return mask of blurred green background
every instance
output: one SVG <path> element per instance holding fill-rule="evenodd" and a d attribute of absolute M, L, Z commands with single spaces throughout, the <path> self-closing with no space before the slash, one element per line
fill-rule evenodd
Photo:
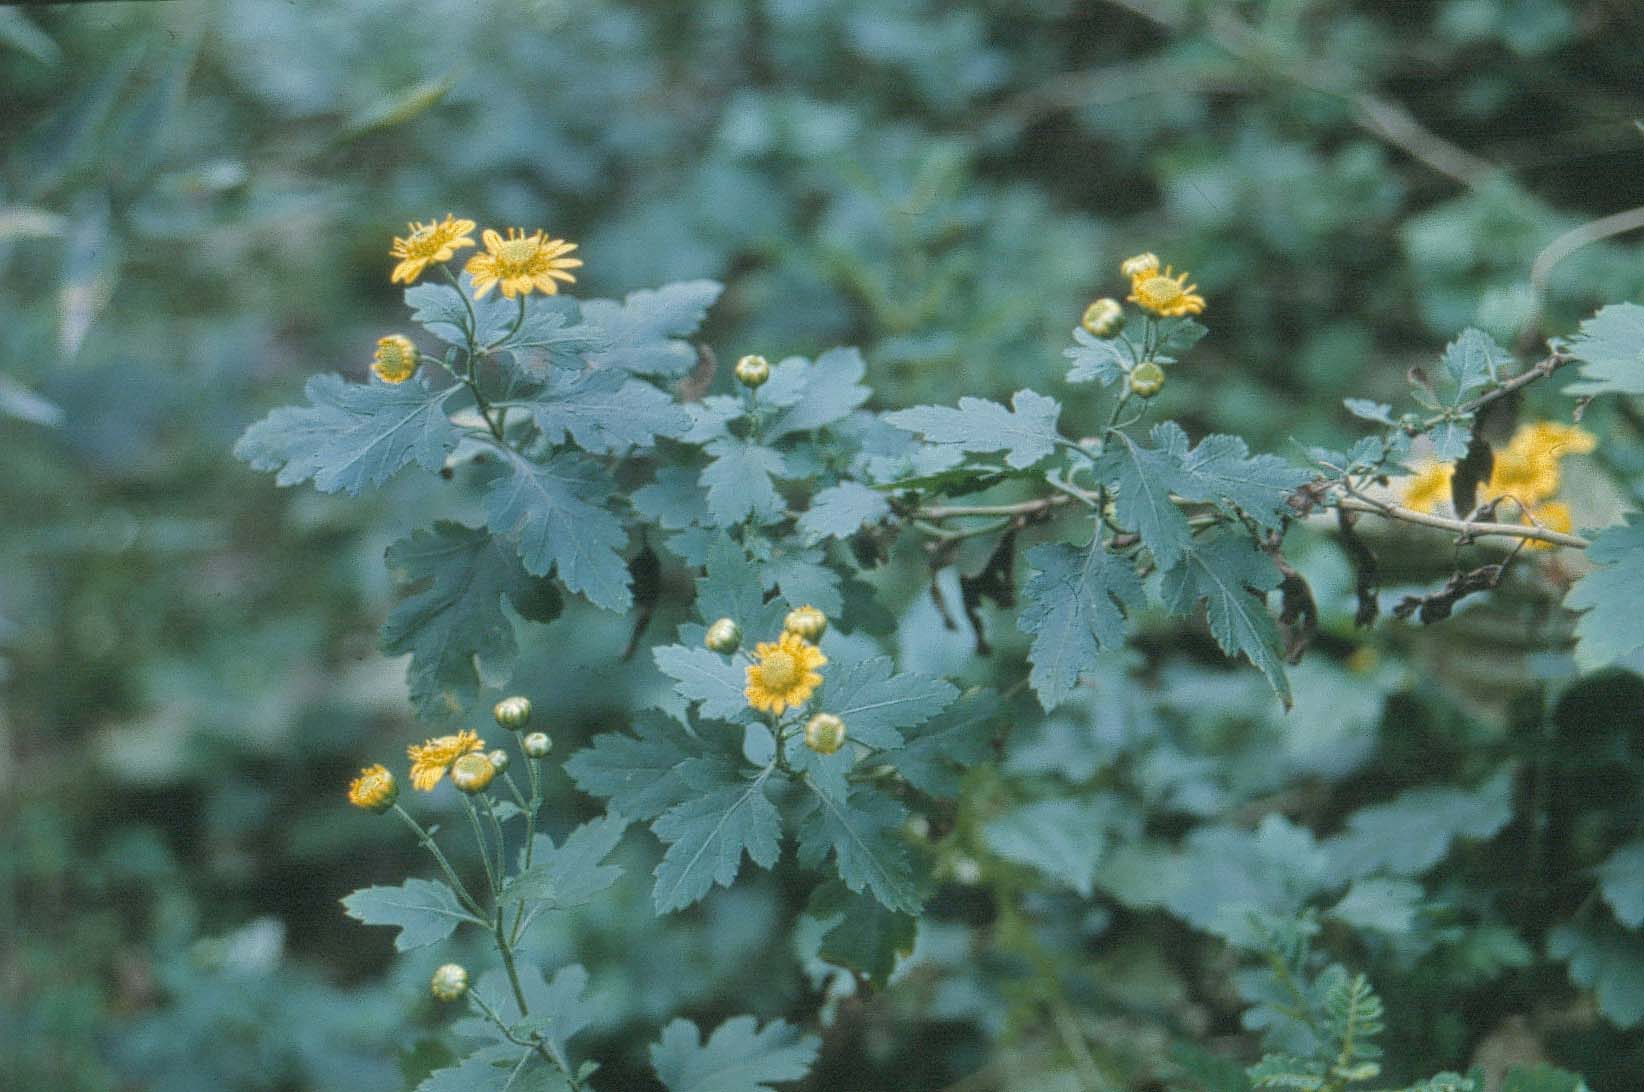
<path fill-rule="evenodd" d="M 1061 383 L 1068 331 L 1091 296 L 1117 292 L 1119 260 L 1145 248 L 1194 273 L 1213 332 L 1163 395 L 1164 414 L 1280 452 L 1349 435 L 1343 395 L 1399 400 L 1406 372 L 1471 323 L 1527 353 L 1601 303 L 1644 296 L 1644 251 L 1627 235 L 1583 247 L 1535 284 L 1531 266 L 1549 243 L 1580 223 L 1644 204 L 1643 9 L 1629 0 L 1278 0 L 1242 3 L 914 2 L 910 0 L 724 0 L 720 3 L 179 1 L 0 8 L 0 851 L 0 1084 L 19 1089 L 399 1089 L 441 1055 L 425 978 L 442 952 L 392 959 L 388 937 L 343 919 L 337 897 L 421 866 L 395 829 L 343 809 L 340 790 L 356 767 L 422 736 L 375 634 L 391 598 L 382 548 L 457 503 L 404 478 L 361 502 L 275 487 L 228 456 L 239 431 L 324 369 L 363 377 L 375 338 L 406 323 L 386 248 L 407 221 L 455 212 L 487 224 L 543 227 L 582 244 L 581 295 L 611 296 L 677 278 L 721 278 L 728 288 L 704 335 L 724 358 L 862 346 L 879 408 L 1038 387 L 1088 418 L 1093 392 Z M 1302 788 L 1370 770 L 1342 799 L 1465 768 L 1474 745 L 1503 754 L 1553 721 L 1522 641 L 1499 647 L 1469 629 L 1351 631 L 1344 563 L 1319 543 L 1314 574 L 1329 608 L 1324 646 L 1297 675 L 1302 708 L 1282 721 L 1250 674 L 1176 663 L 1144 639 L 1157 686 L 1134 699 L 1201 748 L 1168 774 L 1172 792 L 1218 791 L 1167 819 L 1225 813 L 1284 786 L 1250 772 L 1275 738 L 1325 733 L 1313 759 L 1286 767 Z M 554 925 L 538 955 L 594 968 L 608 1088 L 647 1088 L 637 1042 L 672 1014 L 810 1013 L 817 985 L 784 950 L 803 888 L 763 874 L 683 915 L 654 920 L 641 882 L 620 887 L 616 906 Z M 1032 1032 L 971 978 L 931 970 L 928 980 L 840 1010 L 813 1088 L 943 1089 L 1005 1049 L 1032 1056 Z M 1463 1064 L 1511 1013 L 1556 1009 L 1523 1035 L 1606 1090 L 1636 1087 L 1640 1046 L 1580 1007 L 1558 971 L 1469 995 L 1443 977 L 1382 982 L 1413 1065 Z M 513 685 L 548 711 L 561 749 L 617 724 L 656 687 L 644 665 L 618 662 L 630 621 L 589 612 L 532 629 Z M 1201 943 L 1171 966 L 1168 924 L 1147 924 L 1152 945 L 1104 949 L 1096 988 L 1120 1000 L 1116 1038 L 1159 1026 L 1214 1041 L 1237 1035 L 1237 1004 L 1204 984 L 1219 957 Z M 1569 876 L 1600 857 L 1637 805 L 1643 688 L 1627 674 L 1559 707 L 1579 737 L 1584 699 L 1632 733 L 1594 745 L 1584 811 L 1532 813 L 1547 838 L 1570 838 Z M 1012 681 L 1022 669 L 1008 626 L 999 655 L 979 662 L 912 585 L 898 634 L 906 667 Z M 950 899 L 930 966 L 952 965 L 977 908 Z M 1635 434 L 1600 449 L 1607 467 L 1635 480 L 1644 463 Z M 1518 925 L 1532 947 L 1566 894 L 1553 889 Z M 562 822 L 589 809 L 559 778 Z M 1323 760 L 1350 729 L 1363 753 Z M 1469 952 L 1498 973 L 1517 952 Z M 1391 969 L 1402 957 L 1372 946 L 1358 954 Z M 651 849 L 636 838 L 631 860 L 642 881 Z"/>

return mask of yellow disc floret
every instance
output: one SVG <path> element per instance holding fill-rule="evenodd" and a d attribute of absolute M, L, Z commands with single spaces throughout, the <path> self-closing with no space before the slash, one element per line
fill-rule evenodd
<path fill-rule="evenodd" d="M 410 777 L 414 788 L 420 791 L 432 791 L 457 759 L 466 754 L 483 750 L 485 745 L 473 730 L 464 730 L 456 734 L 438 737 L 408 748 L 408 755 L 411 761 Z"/>
<path fill-rule="evenodd" d="M 408 380 L 416 371 L 420 355 L 415 345 L 405 335 L 391 334 L 378 339 L 371 370 L 378 378 L 387 383 L 398 384 Z"/>
<path fill-rule="evenodd" d="M 754 663 L 747 666 L 745 695 L 751 708 L 779 715 L 787 708 L 800 706 L 808 700 L 823 680 L 817 669 L 828 663 L 826 656 L 797 633 L 786 631 L 775 643 L 761 642 L 756 646 Z"/>
<path fill-rule="evenodd" d="M 353 806 L 379 814 L 391 808 L 397 799 L 398 789 L 396 778 L 383 766 L 379 764 L 362 769 L 358 777 L 349 784 L 348 799 Z"/>
<path fill-rule="evenodd" d="M 520 228 L 510 228 L 506 240 L 491 228 L 484 231 L 482 237 L 486 251 L 471 256 L 464 269 L 473 278 L 475 298 L 484 297 L 494 287 L 499 285 L 504 296 L 510 299 L 537 291 L 551 296 L 559 291 L 559 282 L 574 283 L 576 278 L 568 271 L 583 266 L 581 259 L 564 256 L 577 248 L 577 244 L 548 237 L 541 229 L 528 236 Z"/>
<path fill-rule="evenodd" d="M 475 246 L 474 240 L 469 234 L 476 226 L 473 220 L 453 218 L 449 213 L 443 221 L 411 222 L 408 226 L 409 232 L 406 238 L 395 237 L 389 255 L 401 259 L 391 273 L 391 283 L 414 284 L 430 263 L 447 261 L 452 258 L 457 250 Z"/>
<path fill-rule="evenodd" d="M 1203 313 L 1206 300 L 1196 294 L 1196 285 L 1188 284 L 1188 273 L 1175 275 L 1168 265 L 1162 273 L 1155 271 L 1132 277 L 1132 294 L 1126 298 L 1159 317 L 1178 317 Z"/>

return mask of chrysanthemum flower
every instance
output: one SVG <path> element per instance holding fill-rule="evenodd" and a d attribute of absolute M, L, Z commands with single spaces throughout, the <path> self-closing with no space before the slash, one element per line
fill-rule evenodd
<path fill-rule="evenodd" d="M 1483 489 L 1485 500 L 1510 496 L 1532 507 L 1557 493 L 1560 483 L 1560 461 L 1564 456 L 1590 453 L 1596 446 L 1596 436 L 1577 427 L 1557 422 L 1543 421 L 1521 426 L 1503 449 L 1496 454 L 1490 479 Z"/>
<path fill-rule="evenodd" d="M 751 708 L 778 715 L 788 708 L 801 705 L 808 700 L 822 681 L 822 676 L 816 670 L 827 663 L 827 658 L 821 651 L 796 633 L 785 631 L 777 642 L 761 642 L 755 648 L 755 663 L 747 666 L 745 695 Z"/>
<path fill-rule="evenodd" d="M 432 791 L 457 759 L 466 754 L 483 750 L 485 745 L 474 730 L 464 730 L 456 734 L 431 739 L 420 745 L 412 745 L 407 752 L 411 762 L 410 776 L 413 787 L 420 791 Z"/>
<path fill-rule="evenodd" d="M 1202 313 L 1206 304 L 1204 298 L 1196 294 L 1196 285 L 1187 284 L 1188 274 L 1173 275 L 1171 267 L 1166 267 L 1162 274 L 1155 267 L 1153 271 L 1137 275 L 1132 278 L 1132 292 L 1128 300 L 1161 317 L 1177 317 Z"/>
<path fill-rule="evenodd" d="M 415 373 L 419 359 L 419 353 L 415 345 L 405 336 L 398 334 L 390 334 L 379 339 L 373 359 L 372 372 L 385 383 L 398 384 L 408 380 Z"/>
<path fill-rule="evenodd" d="M 398 794 L 398 787 L 395 777 L 383 766 L 378 764 L 362 769 L 358 777 L 351 782 L 348 789 L 348 800 L 353 806 L 377 813 L 384 812 L 394 804 Z"/>
<path fill-rule="evenodd" d="M 549 238 L 540 229 L 527 237 L 520 228 L 510 228 L 506 240 L 493 230 L 487 229 L 481 234 L 487 252 L 474 254 L 467 262 L 464 269 L 473 279 L 476 299 L 485 296 L 493 286 L 500 284 L 503 295 L 510 299 L 536 290 L 551 296 L 559 291 L 558 282 L 575 283 L 575 277 L 567 271 L 582 266 L 582 260 L 562 256 L 577 248 L 577 244 Z"/>
<path fill-rule="evenodd" d="M 466 219 L 455 219 L 448 213 L 444 221 L 412 222 L 408 224 L 409 234 L 405 238 L 396 237 L 390 251 L 391 256 L 401 259 L 392 272 L 391 283 L 414 284 L 429 264 L 450 260 L 457 250 L 475 246 L 474 240 L 469 234 L 476 226 L 474 221 Z"/>
<path fill-rule="evenodd" d="M 1500 518 L 1509 520 L 1515 511 L 1521 522 L 1568 534 L 1574 525 L 1571 511 L 1565 503 L 1551 499 L 1559 489 L 1561 478 L 1560 460 L 1566 456 L 1591 453 L 1596 447 L 1596 436 L 1577 427 L 1557 422 L 1535 422 L 1521 426 L 1505 446 L 1495 453 L 1491 476 L 1478 490 L 1481 501 L 1507 501 Z M 1429 514 L 1450 500 L 1450 485 L 1455 465 L 1430 461 L 1418 467 L 1403 487 L 1402 504 L 1414 510 Z M 1526 546 L 1535 549 L 1552 549 L 1554 544 L 1531 541 Z"/>
<path fill-rule="evenodd" d="M 1451 495 L 1451 482 L 1454 475 L 1454 464 L 1429 461 L 1418 466 L 1405 485 L 1402 496 L 1403 506 L 1421 513 L 1432 513 L 1441 505 L 1449 502 Z"/>
<path fill-rule="evenodd" d="M 1121 264 L 1120 269 L 1121 274 L 1134 280 L 1140 277 L 1151 275 L 1158 270 L 1160 263 L 1156 255 L 1150 252 L 1146 252 L 1127 259 Z"/>

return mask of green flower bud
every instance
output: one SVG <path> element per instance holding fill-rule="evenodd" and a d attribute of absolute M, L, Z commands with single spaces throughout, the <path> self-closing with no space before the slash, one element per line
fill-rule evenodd
<path fill-rule="evenodd" d="M 1129 379 L 1129 385 L 1131 392 L 1142 398 L 1151 398 L 1162 390 L 1165 380 L 1164 369 L 1154 361 L 1144 361 L 1131 372 Z"/>
<path fill-rule="evenodd" d="M 528 724 L 532 711 L 531 702 L 526 697 L 516 695 L 504 698 L 495 704 L 493 712 L 495 719 L 500 726 L 510 731 L 519 731 Z"/>
<path fill-rule="evenodd" d="M 769 380 L 770 368 L 768 361 L 762 355 L 748 354 L 739 359 L 735 367 L 736 378 L 745 386 L 755 390 Z"/>
<path fill-rule="evenodd" d="M 484 791 L 492 781 L 497 771 L 487 754 L 472 752 L 458 758 L 451 767 L 449 774 L 450 780 L 462 792 L 472 795 Z"/>
<path fill-rule="evenodd" d="M 525 754 L 529 757 L 535 759 L 542 759 L 547 757 L 552 749 L 552 742 L 548 734 L 543 732 L 533 732 L 524 736 L 521 742 Z"/>
<path fill-rule="evenodd" d="M 450 963 L 439 967 L 433 975 L 430 985 L 430 992 L 435 999 L 444 1002 L 459 1000 L 468 990 L 468 973 L 461 965 Z"/>
<path fill-rule="evenodd" d="M 1083 328 L 1096 337 L 1105 338 L 1111 337 L 1123 328 L 1125 320 L 1123 308 L 1116 299 L 1104 297 L 1094 301 L 1087 307 L 1082 316 L 1081 321 Z"/>
<path fill-rule="evenodd" d="M 825 614 L 813 606 L 807 604 L 790 611 L 783 622 L 785 631 L 793 633 L 814 644 L 818 641 L 827 629 L 828 620 Z"/>
<path fill-rule="evenodd" d="M 510 762 L 510 756 L 505 750 L 497 749 L 489 752 L 486 756 L 496 773 L 502 773 L 506 771 Z"/>
<path fill-rule="evenodd" d="M 837 752 L 843 745 L 846 739 L 846 725 L 838 716 L 827 713 L 818 713 L 808 720 L 805 730 L 805 741 L 808 747 L 817 753 L 827 755 Z"/>
<path fill-rule="evenodd" d="M 742 636 L 740 628 L 734 620 L 727 617 L 718 619 L 708 627 L 704 642 L 707 648 L 718 653 L 727 654 L 733 653 L 740 647 Z"/>

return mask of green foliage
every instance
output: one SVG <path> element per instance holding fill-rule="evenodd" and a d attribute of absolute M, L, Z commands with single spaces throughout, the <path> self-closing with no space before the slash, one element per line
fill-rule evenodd
<path fill-rule="evenodd" d="M 277 470 L 276 482 L 286 486 L 311 480 L 323 492 L 344 491 L 353 496 L 386 483 L 395 473 L 414 462 L 429 473 L 438 472 L 459 437 L 448 418 L 445 403 L 453 393 L 450 388 L 434 389 L 419 380 L 396 386 L 379 382 L 352 385 L 338 375 L 318 375 L 305 387 L 310 406 L 280 408 L 247 430 L 235 447 L 235 454 L 258 470 Z"/>
<path fill-rule="evenodd" d="M 1060 440 L 1056 427 L 1060 404 L 1028 389 L 1013 394 L 1011 408 L 976 398 L 960 398 L 957 409 L 929 406 L 888 414 L 886 419 L 891 425 L 921 434 L 931 443 L 963 452 L 1004 452 L 1005 464 L 1016 469 L 1025 469 L 1047 458 Z"/>
<path fill-rule="evenodd" d="M 463 908 L 452 889 L 444 883 L 413 878 L 396 887 L 378 886 L 358 890 L 342 901 L 349 916 L 367 925 L 397 926 L 401 931 L 395 935 L 395 949 L 406 951 L 431 945 L 447 938 L 463 923 L 484 924 Z"/>
<path fill-rule="evenodd" d="M 1587 554 L 1597 566 L 1570 589 L 1564 600 L 1566 607 L 1583 612 L 1576 624 L 1577 643 L 1575 654 L 1580 665 L 1589 670 L 1605 666 L 1644 647 L 1644 625 L 1634 607 L 1644 590 L 1640 583 L 1640 562 L 1644 560 L 1644 520 L 1631 514 L 1624 525 L 1606 529 L 1597 536 Z"/>
<path fill-rule="evenodd" d="M 1644 451 L 1628 399 L 1640 391 L 1644 260 L 1610 215 L 1644 201 L 1632 170 L 1636 17 L 1625 4 L 1515 3 L 1005 6 L 888 3 L 446 6 L 430 24 L 388 7 L 230 0 L 201 22 L 158 4 L 1 12 L 0 301 L 6 528 L 0 535 L 0 715 L 16 798 L 0 845 L 13 919 L 0 1006 L 11 1084 L 52 1089 L 528 1089 L 1142 1087 L 1176 1079 L 1219 1092 L 1268 1087 L 1477 1092 L 1502 1043 L 1558 1064 L 1500 1076 L 1504 1092 L 1627 1088 L 1644 1065 L 1638 1000 L 1644 725 L 1633 551 Z M 498 775 L 471 820 L 454 790 L 401 795 L 456 866 L 436 874 L 396 820 L 343 811 L 341 783 L 447 723 L 511 749 L 487 708 L 527 693 L 554 752 Z M 405 219 L 449 211 L 494 226 L 553 227 L 588 262 L 560 295 L 475 299 L 461 260 L 399 293 L 384 252 Z M 1561 499 L 1592 551 L 1513 552 L 1515 537 L 1457 525 L 1515 423 L 1575 419 L 1599 445 L 1562 465 Z M 829 615 L 823 686 L 803 710 L 772 719 L 747 708 L 745 663 L 702 648 L 703 626 L 733 617 L 751 650 L 805 602 Z M 1118 261 L 1143 247 L 1195 272 L 1206 314 L 1157 321 L 1133 307 L 1113 338 L 1068 328 L 1092 295 L 1126 296 Z M 1424 528 L 1382 514 L 1430 457 L 1467 460 Z M 424 349 L 421 375 L 400 386 L 365 377 L 371 342 L 399 330 Z M 435 1015 L 427 976 L 452 959 L 476 973 L 466 1018 Z M 848 742 L 831 756 L 804 746 L 806 714 L 842 714 Z M 779 362 L 757 393 L 734 384 L 725 363 L 751 351 Z M 1168 376 L 1154 397 L 1130 395 L 1129 372 L 1145 359 Z M 527 1004 L 497 964 L 497 908 Z M 1276 961 L 1249 953 L 1304 913 Z M 1474 519 L 1525 519 L 1507 500 Z"/>
<path fill-rule="evenodd" d="M 412 701 L 428 716 L 448 718 L 471 706 L 483 678 L 501 678 L 510 668 L 517 650 L 512 627 L 502 609 L 505 598 L 525 617 L 546 622 L 561 611 L 559 594 L 551 587 L 532 582 L 512 550 L 483 530 L 442 521 L 388 547 L 386 564 L 404 586 L 415 589 L 398 604 L 383 625 L 381 645 L 386 653 L 412 655 L 407 677 Z"/>
<path fill-rule="evenodd" d="M 1582 380 L 1565 388 L 1571 394 L 1583 395 L 1644 393 L 1644 361 L 1640 355 L 1644 350 L 1644 308 L 1630 302 L 1607 305 L 1581 323 L 1577 334 L 1568 341 L 1563 349 L 1581 363 L 1580 373 Z"/>
<path fill-rule="evenodd" d="M 676 1020 L 663 1029 L 660 1040 L 650 1047 L 651 1064 L 670 1092 L 771 1092 L 771 1084 L 796 1080 L 806 1075 L 817 1052 L 819 1041 L 778 1020 L 761 1027 L 753 1017 L 743 1016 L 725 1021 L 703 1043 L 700 1031 L 688 1021 Z"/>
<path fill-rule="evenodd" d="M 1125 638 L 1125 611 L 1139 608 L 1145 600 L 1141 583 L 1131 565 L 1097 541 L 1083 550 L 1064 544 L 1046 544 L 1034 548 L 1026 557 L 1036 573 L 1024 587 L 1025 605 L 1017 617 L 1022 631 L 1035 637 L 1028 655 L 1034 667 L 1029 679 L 1046 710 L 1053 709 L 1075 694 L 1081 674 L 1095 667 L 1099 653 L 1121 647 Z"/>

